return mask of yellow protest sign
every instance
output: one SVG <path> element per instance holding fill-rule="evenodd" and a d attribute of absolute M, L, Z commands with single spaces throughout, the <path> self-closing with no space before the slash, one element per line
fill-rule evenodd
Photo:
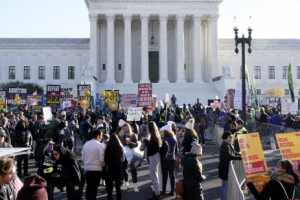
<path fill-rule="evenodd" d="M 300 162 L 300 147 L 299 149 L 300 143 L 300 132 L 291 132 L 293 133 L 275 134 L 277 141 L 283 159 L 287 159 L 291 161 L 293 163 L 294 171 L 298 171 L 298 166 Z"/>
<path fill-rule="evenodd" d="M 267 173 L 267 167 L 259 135 L 256 131 L 256 133 L 242 134 L 238 134 L 238 140 L 242 156 L 243 163 L 245 171 L 246 171 L 246 175 L 248 178 L 251 177 L 261 174 L 263 174 Z"/>
<path fill-rule="evenodd" d="M 109 99 L 114 102 L 119 102 L 119 90 L 115 90 L 113 91 L 109 90 L 105 90 L 105 95 L 107 99 Z M 110 95 L 107 95 L 108 94 Z"/>

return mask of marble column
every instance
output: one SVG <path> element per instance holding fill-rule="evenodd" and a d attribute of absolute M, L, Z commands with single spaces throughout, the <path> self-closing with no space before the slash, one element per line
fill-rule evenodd
<path fill-rule="evenodd" d="M 208 47 L 210 43 L 209 38 L 210 40 L 208 32 L 209 25 L 207 19 L 205 19 L 204 23 L 203 21 L 204 35 L 204 43 L 205 41 L 204 46 L 204 75 L 205 73 L 204 80 L 205 82 L 209 82 L 210 77 L 210 73 L 209 58 L 209 47 Z"/>
<path fill-rule="evenodd" d="M 106 67 L 107 71 L 106 83 L 115 83 L 114 70 L 115 72 L 114 57 L 114 28 L 115 14 L 106 14 L 107 26 L 107 69 Z"/>
<path fill-rule="evenodd" d="M 176 28 L 177 36 L 176 40 L 177 46 L 176 50 L 177 54 L 177 78 L 176 82 L 179 83 L 184 83 L 186 82 L 185 78 L 184 63 L 184 25 L 185 15 L 177 15 L 176 17 L 177 21 Z"/>
<path fill-rule="evenodd" d="M 98 14 L 89 14 L 90 26 L 90 62 L 89 60 L 90 65 L 94 67 L 94 75 L 99 79 L 97 76 L 98 74 L 98 53 L 98 18 Z M 85 63 L 84 65 L 88 64 L 89 63 Z"/>
<path fill-rule="evenodd" d="M 201 62 L 202 64 L 201 55 L 201 15 L 194 15 L 193 18 L 194 22 L 193 35 L 194 42 L 193 40 L 193 55 L 194 73 L 194 83 L 199 83 L 203 82 L 202 77 L 201 68 L 202 70 Z"/>
<path fill-rule="evenodd" d="M 160 40 L 159 47 L 160 45 L 159 58 L 159 83 L 167 83 L 169 82 L 168 77 L 168 54 L 167 47 L 168 49 L 167 42 L 167 25 L 168 15 L 161 15 L 159 16 L 160 30 Z"/>
<path fill-rule="evenodd" d="M 132 14 L 123 14 L 124 24 L 124 78 L 123 83 L 131 83 L 133 82 L 131 76 L 132 75 L 131 68 L 132 63 L 131 58 L 132 60 L 131 54 L 132 50 L 131 43 L 131 30 Z"/>
<path fill-rule="evenodd" d="M 141 78 L 140 83 L 149 83 L 149 47 L 148 28 L 149 14 L 143 14 L 140 16 L 141 24 Z"/>
<path fill-rule="evenodd" d="M 211 79 L 219 76 L 218 69 L 218 36 L 217 23 L 219 16 L 217 15 L 212 15 L 214 16 L 210 16 L 210 35 L 211 39 L 210 52 L 211 73 Z M 209 80 L 211 81 L 213 80 Z"/>

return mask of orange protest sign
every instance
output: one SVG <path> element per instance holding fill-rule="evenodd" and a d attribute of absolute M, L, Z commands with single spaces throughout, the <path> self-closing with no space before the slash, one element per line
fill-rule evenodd
<path fill-rule="evenodd" d="M 293 163 L 294 171 L 298 171 L 298 166 L 300 162 L 300 147 L 299 149 L 300 143 L 300 132 L 294 132 L 292 133 L 276 134 L 276 137 L 279 148 L 283 159 L 287 159 L 291 161 Z"/>
<path fill-rule="evenodd" d="M 270 176 L 266 175 L 257 175 L 252 177 L 251 176 L 251 180 L 258 192 L 261 192 L 266 184 L 270 181 Z M 248 194 L 251 194 L 250 190 L 248 188 Z"/>
<path fill-rule="evenodd" d="M 245 171 L 246 171 L 246 175 L 248 178 L 251 177 L 258 175 L 267 173 L 267 167 L 262 147 L 260 140 L 259 134 L 256 132 L 257 133 L 242 134 L 238 134 L 238 140 L 242 156 L 243 163 Z"/>

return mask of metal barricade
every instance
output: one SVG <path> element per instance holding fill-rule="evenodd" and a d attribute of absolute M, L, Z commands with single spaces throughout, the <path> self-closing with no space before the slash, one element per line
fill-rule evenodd
<path fill-rule="evenodd" d="M 214 139 L 215 138 L 214 129 L 214 125 L 212 121 L 208 121 L 208 126 L 205 133 L 206 137 L 206 138 L 210 139 Z"/>
<path fill-rule="evenodd" d="M 228 122 L 216 122 L 215 125 L 219 125 L 217 126 L 224 128 L 227 123 Z"/>
<path fill-rule="evenodd" d="M 285 128 L 282 126 L 278 126 L 270 124 L 265 123 L 261 123 L 261 127 L 260 128 L 259 133 L 261 140 L 262 143 L 265 143 L 270 142 L 270 138 L 274 138 L 275 136 L 275 134 L 279 133 L 283 133 L 285 132 Z M 272 139 L 271 141 L 273 141 Z"/>
<path fill-rule="evenodd" d="M 221 145 L 223 141 L 222 139 L 222 135 L 224 131 L 225 130 L 221 127 L 217 125 L 214 125 L 214 129 L 215 139 L 216 144 Z"/>
<path fill-rule="evenodd" d="M 252 133 L 257 132 L 260 130 L 260 123 L 255 121 L 246 121 L 245 126 L 246 130 L 247 128 L 248 133 Z"/>
<path fill-rule="evenodd" d="M 228 184 L 228 194 L 227 199 L 234 200 L 244 200 L 244 194 L 241 188 L 242 184 L 244 183 L 245 177 L 246 176 L 242 161 L 234 160 L 236 161 L 231 161 L 229 165 Z"/>

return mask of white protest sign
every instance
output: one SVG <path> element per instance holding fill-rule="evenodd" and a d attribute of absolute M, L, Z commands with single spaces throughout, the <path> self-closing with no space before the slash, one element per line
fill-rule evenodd
<path fill-rule="evenodd" d="M 169 103 L 169 98 L 170 100 L 169 95 L 167 92 L 166 95 L 165 99 L 166 103 Z"/>
<path fill-rule="evenodd" d="M 70 101 L 67 101 L 63 102 L 63 108 L 68 108 L 72 106 Z"/>
<path fill-rule="evenodd" d="M 43 107 L 43 112 L 45 124 L 48 125 L 52 119 L 52 116 L 51 107 Z"/>
<path fill-rule="evenodd" d="M 234 104 L 234 108 L 237 109 L 242 109 L 242 89 L 235 89 Z"/>
<path fill-rule="evenodd" d="M 289 98 L 284 98 L 281 103 L 281 112 L 282 114 L 286 114 L 290 113 L 293 114 L 297 114 L 298 112 L 298 105 L 297 100 L 296 98 L 294 103 L 291 102 Z"/>
<path fill-rule="evenodd" d="M 140 119 L 142 116 L 142 107 L 131 107 L 128 109 L 127 120 L 128 121 L 140 121 Z"/>

